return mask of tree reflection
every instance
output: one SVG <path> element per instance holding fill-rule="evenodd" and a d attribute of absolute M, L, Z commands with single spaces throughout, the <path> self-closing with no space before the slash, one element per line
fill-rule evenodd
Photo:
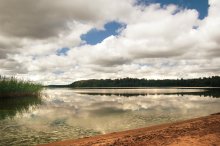
<path fill-rule="evenodd" d="M 140 96 L 157 95 L 175 95 L 179 96 L 190 95 L 203 96 L 205 97 L 220 98 L 220 88 L 211 88 L 209 89 L 205 89 L 204 91 L 192 92 L 180 92 L 174 93 L 176 92 L 172 93 L 108 93 L 92 92 L 77 92 L 80 94 L 92 95 L 97 96 L 95 95 L 106 96 L 118 96 L 125 97 Z M 186 89 L 185 87 L 184 89 Z M 192 89 L 191 87 L 190 89 Z"/>

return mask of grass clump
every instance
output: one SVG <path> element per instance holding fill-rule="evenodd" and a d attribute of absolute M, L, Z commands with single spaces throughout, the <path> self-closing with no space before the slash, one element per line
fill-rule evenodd
<path fill-rule="evenodd" d="M 7 78 L 7 77 L 0 76 L 0 97 L 8 97 L 27 96 L 38 96 L 43 88 L 44 87 L 40 84 L 35 83 L 28 81 L 20 80 L 14 77 Z"/>

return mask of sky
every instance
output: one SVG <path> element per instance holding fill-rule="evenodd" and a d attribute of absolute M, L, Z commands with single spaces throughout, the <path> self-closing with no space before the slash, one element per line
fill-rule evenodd
<path fill-rule="evenodd" d="M 220 32 L 219 28 L 220 24 L 220 0 L 177 0 L 95 0 L 91 1 L 85 0 L 36 0 L 0 0 L 0 75 L 9 76 L 15 76 L 22 79 L 34 81 L 46 84 L 68 84 L 78 80 L 91 79 L 122 78 L 126 77 L 137 78 L 160 79 L 194 78 L 220 75 Z"/>

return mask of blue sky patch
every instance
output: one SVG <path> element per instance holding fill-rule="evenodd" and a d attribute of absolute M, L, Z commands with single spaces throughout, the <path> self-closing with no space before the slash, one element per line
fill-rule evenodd
<path fill-rule="evenodd" d="M 113 21 L 111 22 L 110 22 L 106 24 L 105 23 L 104 30 L 91 29 L 90 31 L 85 34 L 81 35 L 81 39 L 85 41 L 86 43 L 91 45 L 95 45 L 101 42 L 106 38 L 112 35 L 116 36 L 117 35 L 119 34 L 119 30 L 125 27 L 125 24 L 122 24 L 118 22 Z"/>
<path fill-rule="evenodd" d="M 190 9 L 196 9 L 199 13 L 199 19 L 204 19 L 208 14 L 208 9 L 209 7 L 208 0 L 136 0 L 138 1 L 137 4 L 144 4 L 148 5 L 154 3 L 159 3 L 163 6 L 165 5 L 174 4 L 179 6 L 183 8 Z"/>
<path fill-rule="evenodd" d="M 58 49 L 56 53 L 58 56 L 67 56 L 67 54 L 70 49 L 68 48 L 63 47 L 65 48 Z"/>

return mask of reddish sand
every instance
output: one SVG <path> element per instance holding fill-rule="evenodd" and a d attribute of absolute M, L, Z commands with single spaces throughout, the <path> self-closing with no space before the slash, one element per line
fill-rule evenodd
<path fill-rule="evenodd" d="M 179 122 L 144 128 L 126 131 L 113 133 L 86 138 L 79 139 L 75 140 L 69 140 L 60 142 L 56 142 L 49 144 L 41 145 L 44 146 L 77 146 L 81 145 L 86 146 L 117 146 L 142 146 L 146 145 L 159 146 L 163 145 L 176 146 L 220 146 L 220 112 L 219 114 L 215 114 L 205 117 Z"/>

